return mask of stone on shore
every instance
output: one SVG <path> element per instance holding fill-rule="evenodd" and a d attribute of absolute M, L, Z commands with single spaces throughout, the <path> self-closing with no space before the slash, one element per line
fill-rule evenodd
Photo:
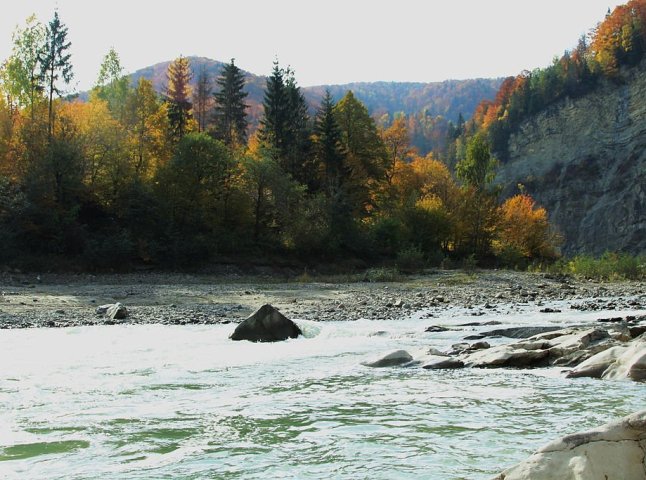
<path fill-rule="evenodd" d="M 362 362 L 362 365 L 375 368 L 388 367 L 397 366 L 407 364 L 413 361 L 413 357 L 407 351 L 403 350 L 395 350 L 373 360 L 365 362 Z"/>
<path fill-rule="evenodd" d="M 112 319 L 125 319 L 128 315 L 128 311 L 126 307 L 120 303 L 113 304 L 107 304 L 97 307 L 95 311 L 97 315 L 105 315 Z"/>
<path fill-rule="evenodd" d="M 638 480 L 646 480 L 646 466 L 644 459 L 646 444 L 646 410 L 642 410 L 618 421 L 606 424 L 596 429 L 563 437 L 548 444 L 537 451 L 524 461 L 498 475 L 493 480 L 621 480 L 625 479 Z"/>
<path fill-rule="evenodd" d="M 571 378 L 584 377 L 588 377 L 615 380 L 623 380 L 630 379 L 636 381 L 641 381 L 646 380 L 646 342 L 640 339 L 624 345 L 616 346 L 600 352 L 586 360 L 569 372 L 567 376 Z"/>
<path fill-rule="evenodd" d="M 275 308 L 271 305 L 265 304 L 236 327 L 230 338 L 235 341 L 246 340 L 254 342 L 272 342 L 281 341 L 291 338 L 296 338 L 303 333 L 298 326 L 292 321 L 287 318 Z"/>

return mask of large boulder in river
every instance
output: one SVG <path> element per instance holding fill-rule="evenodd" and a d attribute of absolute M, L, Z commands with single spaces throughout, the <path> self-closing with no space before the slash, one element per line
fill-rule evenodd
<path fill-rule="evenodd" d="M 526 460 L 498 475 L 493 480 L 620 480 L 626 479 L 637 480 L 646 480 L 646 465 L 644 457 L 646 446 L 646 409 L 615 422 L 610 423 L 593 430 L 566 436 L 552 442 L 538 450 Z"/>
<path fill-rule="evenodd" d="M 270 304 L 265 304 L 245 320 L 238 325 L 230 337 L 233 340 L 246 340 L 254 342 L 272 342 L 281 341 L 291 338 L 296 338 L 303 333 L 298 326 L 292 321 L 287 318 Z"/>

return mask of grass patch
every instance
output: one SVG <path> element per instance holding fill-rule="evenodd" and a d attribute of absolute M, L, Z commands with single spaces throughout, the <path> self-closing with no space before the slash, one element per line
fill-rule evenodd
<path fill-rule="evenodd" d="M 549 273 L 554 273 L 569 274 L 583 278 L 608 281 L 633 280 L 641 280 L 646 279 L 646 255 L 633 256 L 625 253 L 606 252 L 602 256 L 597 258 L 586 255 L 580 255 L 568 260 L 560 260 L 548 268 Z"/>

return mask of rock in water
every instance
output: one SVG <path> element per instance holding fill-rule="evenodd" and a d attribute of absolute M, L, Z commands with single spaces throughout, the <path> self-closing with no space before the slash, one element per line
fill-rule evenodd
<path fill-rule="evenodd" d="M 107 308 L 106 314 L 109 318 L 114 319 L 124 319 L 128 316 L 128 312 L 125 306 L 120 303 L 116 303 L 111 305 Z"/>
<path fill-rule="evenodd" d="M 237 341 L 242 340 L 246 340 L 254 342 L 272 342 L 281 341 L 291 338 L 296 338 L 303 333 L 298 326 L 286 317 L 270 304 L 265 304 L 245 320 L 237 326 L 230 338 Z"/>
<path fill-rule="evenodd" d="M 366 362 L 362 362 L 362 365 L 370 367 L 380 368 L 381 367 L 389 367 L 401 365 L 409 363 L 413 361 L 413 357 L 405 350 L 395 350 L 381 357 L 371 361 Z"/>
<path fill-rule="evenodd" d="M 646 442 L 646 409 L 617 421 L 610 423 L 593 430 L 566 436 L 552 442 L 540 449 L 523 462 L 503 472 L 492 480 L 586 480 L 619 479 L 646 480 L 646 471 L 644 463 L 644 446 Z"/>

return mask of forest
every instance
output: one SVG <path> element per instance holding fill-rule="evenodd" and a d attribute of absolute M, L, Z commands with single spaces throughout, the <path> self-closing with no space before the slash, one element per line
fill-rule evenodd
<path fill-rule="evenodd" d="M 481 103 L 472 119 L 444 120 L 429 127 L 443 147 L 422 156 L 413 144 L 417 118 L 424 120 L 424 114 L 376 119 L 350 90 L 338 101 L 327 91 L 313 116 L 293 71 L 275 61 L 265 87 L 258 128 L 251 128 L 243 73 L 232 59 L 215 79 L 202 70 L 194 72 L 187 57 L 179 57 L 169 65 L 165 90 L 159 93 L 145 77 L 132 84 L 114 49 L 107 52 L 87 101 L 65 95 L 74 74 L 67 28 L 57 12 L 47 24 L 32 16 L 13 33 L 13 51 L 0 70 L 0 263 L 25 268 L 126 270 L 137 267 L 175 268 L 202 267 L 212 262 L 260 262 L 269 259 L 318 264 L 342 261 L 350 265 L 396 265 L 403 270 L 478 262 L 483 265 L 524 266 L 558 258 L 559 235 L 549 226 L 548 215 L 520 186 L 518 195 L 501 201 L 494 179 L 497 162 L 506 160 L 505 144 L 522 120 L 566 96 L 581 96 L 603 79 L 612 81 L 619 69 L 641 62 L 646 44 L 646 0 L 634 0 L 616 9 L 586 38 L 550 66 L 505 80 L 494 101 Z"/>

